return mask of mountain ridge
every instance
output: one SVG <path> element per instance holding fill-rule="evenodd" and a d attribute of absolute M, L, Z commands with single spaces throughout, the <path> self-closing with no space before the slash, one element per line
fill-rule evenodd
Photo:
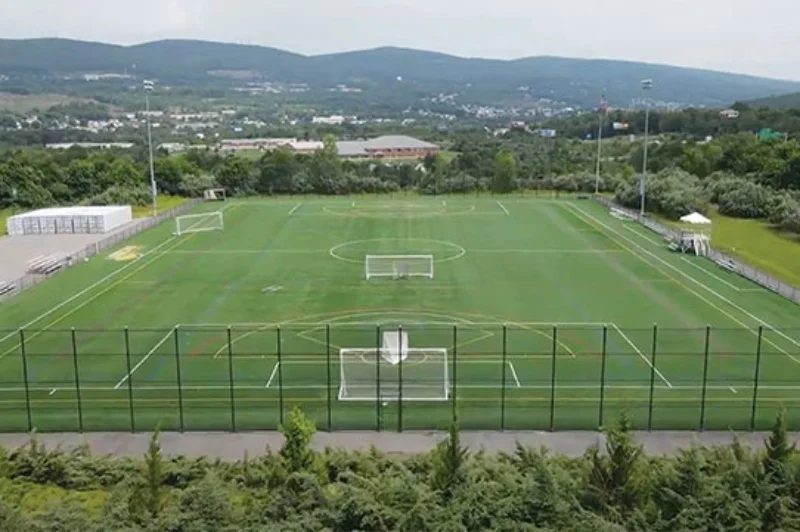
<path fill-rule="evenodd" d="M 639 81 L 647 77 L 655 80 L 654 88 L 648 95 L 651 99 L 687 105 L 726 106 L 738 100 L 751 100 L 800 91 L 800 82 L 702 69 L 615 59 L 586 59 L 547 55 L 505 59 L 465 57 L 439 52 L 392 46 L 315 55 L 306 55 L 266 46 L 186 39 L 164 39 L 127 46 L 70 39 L 49 38 L 45 39 L 0 39 L 0 74 L 54 76 L 84 72 L 110 72 L 133 71 L 137 76 L 157 78 L 169 83 L 203 83 L 211 79 L 209 72 L 223 70 L 244 70 L 256 72 L 264 81 L 307 83 L 315 88 L 353 83 L 395 91 L 397 81 L 402 80 L 428 92 L 478 92 L 512 96 L 525 86 L 529 97 L 554 99 L 581 106 L 596 105 L 602 92 L 607 92 L 609 99 L 619 105 L 641 96 Z"/>

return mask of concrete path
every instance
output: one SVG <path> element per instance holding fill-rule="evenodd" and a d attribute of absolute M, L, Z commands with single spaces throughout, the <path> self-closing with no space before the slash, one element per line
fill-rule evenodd
<path fill-rule="evenodd" d="M 167 456 L 182 455 L 189 457 L 204 456 L 226 460 L 239 460 L 247 453 L 250 457 L 259 455 L 267 449 L 278 451 L 284 438 L 278 432 L 206 433 L 201 432 L 181 433 L 166 432 L 161 434 L 162 449 Z M 471 451 L 502 452 L 513 452 L 517 442 L 530 447 L 545 447 L 555 452 L 578 457 L 594 444 L 603 441 L 603 436 L 596 432 L 518 432 L 462 431 L 462 441 Z M 440 432 L 406 432 L 402 433 L 384 432 L 340 432 L 330 433 L 318 432 L 313 441 L 313 447 L 320 450 L 326 447 L 343 448 L 349 450 L 366 450 L 372 445 L 382 451 L 392 454 L 403 454 L 429 451 L 447 434 Z M 38 440 L 49 448 L 60 447 L 65 450 L 86 443 L 94 454 L 102 455 L 139 456 L 145 453 L 150 436 L 146 433 L 131 434 L 127 433 L 56 433 L 37 435 Z M 725 432 L 636 432 L 634 436 L 650 455 L 673 455 L 695 443 L 703 445 L 727 445 L 733 441 L 733 433 Z M 25 444 L 31 439 L 29 434 L 0 434 L 0 445 L 14 449 Z M 743 433 L 738 436 L 742 443 L 753 448 L 762 448 L 766 433 Z M 789 435 L 793 441 L 800 439 L 800 433 L 793 433 Z"/>

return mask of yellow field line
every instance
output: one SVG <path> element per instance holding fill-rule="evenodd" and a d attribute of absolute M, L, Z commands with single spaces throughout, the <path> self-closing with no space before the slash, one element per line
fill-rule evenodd
<path fill-rule="evenodd" d="M 192 233 L 178 240 L 172 245 L 167 247 L 156 255 L 149 259 L 143 264 L 135 268 L 127 274 L 114 282 L 54 320 L 47 325 L 26 338 L 26 342 L 37 337 L 75 313 L 111 290 L 115 288 L 163 256 L 171 250 L 179 246 L 198 233 Z M 14 346 L 0 354 L 0 358 L 4 357 L 20 348 L 20 344 L 18 341 Z"/>
<path fill-rule="evenodd" d="M 609 232 L 598 229 L 601 232 L 608 238 L 616 242 L 622 247 L 626 249 L 632 256 L 659 271 L 667 277 L 673 280 L 682 288 L 719 312 L 752 334 L 758 336 L 757 331 L 721 307 L 717 305 L 681 281 L 676 277 L 668 273 L 662 268 L 644 258 L 630 247 L 623 244 L 616 238 L 610 235 Z M 800 359 L 792 355 L 767 338 L 762 338 L 763 341 L 773 347 L 778 351 L 800 365 Z M 579 219 L 587 223 L 586 219 L 595 220 L 592 216 L 586 213 L 580 208 L 568 205 L 574 209 L 570 211 L 574 213 L 576 209 L 580 214 Z M 634 242 L 635 246 L 639 247 L 664 264 L 668 265 L 680 271 L 663 259 L 658 258 L 655 254 L 645 248 Z M 771 327 L 767 327 L 767 330 L 779 332 Z M 764 325 L 764 321 L 756 318 L 757 321 Z M 624 236 L 612 230 L 619 236 Z M 685 277 L 692 277 L 684 273 Z"/>

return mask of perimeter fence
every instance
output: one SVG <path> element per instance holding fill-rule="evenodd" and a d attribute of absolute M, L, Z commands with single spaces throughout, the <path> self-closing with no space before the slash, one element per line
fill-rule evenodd
<path fill-rule="evenodd" d="M 193 209 L 203 199 L 193 198 L 176 207 L 163 211 L 154 217 L 149 217 L 135 220 L 121 229 L 96 242 L 90 244 L 76 252 L 68 254 L 63 260 L 60 268 L 53 270 L 50 274 L 28 273 L 19 278 L 2 283 L 4 287 L 0 292 L 0 302 L 11 297 L 28 288 L 43 281 L 72 266 L 79 263 L 85 258 L 89 258 L 105 250 L 118 245 L 137 234 L 155 226 L 166 220 L 185 213 Z"/>
<path fill-rule="evenodd" d="M 49 431 L 150 431 L 155 429 L 183 431 L 244 431 L 277 429 L 291 407 L 300 406 L 322 430 L 444 430 L 456 419 L 462 428 L 489 430 L 595 430 L 625 410 L 636 428 L 646 430 L 756 430 L 768 428 L 778 410 L 786 409 L 789 428 L 800 429 L 800 386 L 800 330 L 624 328 L 611 324 L 464 324 L 426 323 L 403 326 L 414 348 L 446 351 L 445 369 L 423 356 L 388 363 L 381 350 L 383 334 L 398 325 L 336 324 L 293 324 L 284 326 L 188 327 L 165 329 L 0 331 L 0 430 L 8 432 Z M 355 401 L 341 400 L 343 387 L 355 377 L 339 361 L 340 348 L 361 348 L 357 379 L 369 379 L 372 392 Z M 421 386 L 445 392 L 428 398 L 412 391 Z"/>
<path fill-rule="evenodd" d="M 706 257 L 717 264 L 742 276 L 767 289 L 776 293 L 789 300 L 800 304 L 800 288 L 782 281 L 736 258 L 716 249 L 712 245 Z M 597 196 L 595 200 L 611 208 L 618 209 L 625 212 L 639 223 L 652 231 L 670 240 L 678 240 L 679 232 L 654 219 L 640 216 L 638 212 L 620 206 L 608 198 Z"/>

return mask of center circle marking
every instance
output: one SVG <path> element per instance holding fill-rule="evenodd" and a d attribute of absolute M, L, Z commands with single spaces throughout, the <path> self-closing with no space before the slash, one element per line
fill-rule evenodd
<path fill-rule="evenodd" d="M 452 242 L 432 239 L 416 238 L 375 238 L 371 239 L 366 239 L 349 241 L 338 244 L 329 249 L 329 255 L 335 259 L 342 261 L 362 265 L 365 259 L 355 259 L 341 255 L 340 250 L 348 246 L 363 244 L 373 242 L 407 241 L 418 242 L 428 242 L 450 247 L 455 250 L 455 254 L 441 258 L 436 258 L 435 253 L 433 263 L 443 263 L 462 258 L 467 252 L 465 248 Z"/>

